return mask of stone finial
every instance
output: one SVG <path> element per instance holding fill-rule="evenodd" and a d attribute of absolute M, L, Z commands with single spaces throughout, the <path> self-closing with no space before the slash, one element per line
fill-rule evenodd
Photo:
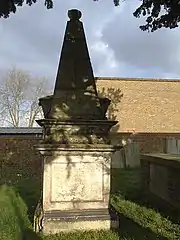
<path fill-rule="evenodd" d="M 82 14 L 79 10 L 75 9 L 70 9 L 72 10 L 68 10 L 68 16 L 70 19 L 71 20 L 76 21 L 80 19 L 82 15 Z"/>

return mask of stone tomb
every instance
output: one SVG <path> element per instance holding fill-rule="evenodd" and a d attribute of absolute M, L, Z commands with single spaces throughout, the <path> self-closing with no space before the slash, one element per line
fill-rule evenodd
<path fill-rule="evenodd" d="M 108 229 L 117 228 L 119 224 L 117 215 L 111 210 L 109 202 L 110 192 L 111 156 L 116 150 L 115 146 L 110 145 L 109 136 L 109 131 L 117 122 L 108 120 L 106 116 L 106 112 L 111 101 L 106 98 L 100 98 L 97 93 L 96 86 L 91 64 L 87 46 L 82 22 L 80 20 L 81 16 L 81 12 L 77 10 L 71 10 L 67 12 L 70 19 L 67 24 L 59 65 L 57 74 L 55 87 L 53 95 L 39 99 L 39 103 L 42 107 L 44 114 L 44 119 L 37 120 L 38 124 L 42 127 L 44 132 L 42 142 L 37 147 L 40 152 L 44 157 L 43 172 L 43 195 L 41 205 L 43 220 L 39 225 L 39 230 L 42 229 L 43 233 L 57 233 L 62 231 Z"/>

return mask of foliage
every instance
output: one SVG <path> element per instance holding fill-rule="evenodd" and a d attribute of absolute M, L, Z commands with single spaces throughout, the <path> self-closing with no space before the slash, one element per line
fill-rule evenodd
<path fill-rule="evenodd" d="M 119 103 L 120 103 L 123 96 L 123 94 L 119 88 L 116 89 L 112 87 L 107 88 L 103 87 L 102 87 L 98 89 L 98 95 L 101 97 L 106 97 L 110 99 L 111 101 L 109 108 L 108 106 L 107 114 L 107 118 L 111 120 L 116 120 L 117 116 L 116 114 L 118 113 L 119 109 Z"/>
<path fill-rule="evenodd" d="M 38 99 L 47 93 L 46 87 L 47 83 L 47 79 L 43 78 L 35 79 L 27 72 L 23 70 L 14 68 L 8 70 L 2 78 L 2 83 L 0 89 L 0 105 L 1 109 L 0 112 L 2 124 L 5 123 L 9 126 L 18 127 L 22 126 L 33 127 L 35 123 L 35 119 L 42 115 L 41 109 L 38 103 Z"/>
<path fill-rule="evenodd" d="M 12 239 L 17 240 L 23 239 L 22 232 L 24 232 L 29 225 L 30 227 L 30 222 L 27 215 L 27 207 L 23 201 L 19 194 L 17 194 L 13 187 L 9 187 L 3 184 L 0 188 L 0 216 L 0 239 L 3 240 L 8 240 Z"/>
<path fill-rule="evenodd" d="M 170 29 L 178 27 L 178 25 L 180 21 L 180 2 L 177 0 L 152 0 L 146 1 L 148 0 L 143 0 L 141 5 L 138 7 L 134 13 L 134 16 L 137 17 L 144 16 L 148 16 L 146 20 L 146 24 L 140 27 L 142 31 L 150 30 L 153 32 L 163 27 L 166 28 L 170 28 Z"/>
<path fill-rule="evenodd" d="M 148 229 L 159 237 L 161 236 L 170 240 L 173 239 L 180 239 L 180 228 L 178 224 L 174 224 L 170 221 L 167 219 L 163 217 L 158 213 L 152 209 L 149 209 L 127 200 L 125 200 L 119 196 L 115 196 L 111 198 L 111 203 L 116 210 L 121 214 L 136 223 L 140 226 L 146 229 Z M 154 238 L 157 239 L 159 238 Z"/>
<path fill-rule="evenodd" d="M 24 0 L 26 1 L 22 0 L 1 0 L 0 3 L 0 17 L 4 17 L 5 18 L 9 17 L 10 12 L 11 13 L 15 13 L 17 9 L 17 7 L 22 6 L 23 6 L 24 2 L 30 6 L 34 3 L 38 2 L 36 1 L 38 0 Z M 45 6 L 49 9 L 53 7 L 53 0 L 45 0 Z"/>
<path fill-rule="evenodd" d="M 151 31 L 153 32 L 161 28 L 170 28 L 170 29 L 178 27 L 178 25 L 180 21 L 180 4 L 178 0 L 141 0 L 141 5 L 137 8 L 133 14 L 135 17 L 146 16 L 146 24 L 142 26 L 140 26 L 140 29 L 144 31 Z M 16 7 L 18 6 L 22 6 L 24 2 L 24 0 L 1 0 L 0 3 L 0 17 L 8 18 L 6 17 L 8 17 L 10 13 L 15 13 L 16 11 Z M 48 9 L 53 8 L 53 0 L 45 0 L 45 5 Z M 33 3 L 35 3 L 39 0 L 26 0 L 26 5 L 27 3 L 30 7 Z M 118 6 L 120 4 L 121 0 L 113 0 L 115 6 Z M 97 1 L 99 0 L 95 0 L 93 1 Z"/>
<path fill-rule="evenodd" d="M 117 114 L 119 111 L 119 103 L 121 102 L 123 95 L 122 90 L 118 88 L 116 89 L 112 87 L 107 88 L 107 89 L 104 87 L 100 87 L 98 90 L 98 95 L 101 97 L 105 97 L 109 98 L 111 102 L 109 106 L 106 114 L 108 119 L 111 120 L 115 121 L 117 118 Z M 117 132 L 119 127 L 119 124 L 117 124 L 110 130 L 113 132 Z"/>
<path fill-rule="evenodd" d="M 23 200 L 27 207 L 27 214 L 30 221 L 32 223 L 33 221 L 35 209 L 40 197 L 41 188 L 42 188 L 41 184 L 38 180 L 34 179 L 30 179 L 26 178 L 28 179 L 23 179 L 16 184 L 14 185 L 14 189 L 16 190 Z M 26 187 L 29 186 L 31 187 Z"/>
<path fill-rule="evenodd" d="M 0 161 L 1 171 L 2 169 L 0 176 L 0 184 L 9 183 L 9 184 L 14 183 L 12 184 L 17 183 L 23 179 L 41 179 L 42 165 L 42 157 L 39 152 L 35 151 L 34 146 L 40 142 L 36 139 L 27 140 L 21 139 L 16 139 L 10 138 L 12 139 L 1 139 L 0 142 Z"/>
<path fill-rule="evenodd" d="M 37 140 L 11 139 L 1 139 L 0 144 L 0 164 L 1 168 L 0 181 L 0 185 L 5 184 L 9 186 L 13 186 L 20 195 L 28 208 L 29 219 L 32 220 L 35 208 L 40 195 L 40 191 L 42 182 L 42 170 L 41 166 L 42 160 L 42 156 L 32 147 L 39 142 Z"/>

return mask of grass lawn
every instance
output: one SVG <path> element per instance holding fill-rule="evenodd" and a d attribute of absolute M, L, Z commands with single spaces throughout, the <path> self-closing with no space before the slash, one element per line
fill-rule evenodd
<path fill-rule="evenodd" d="M 66 240 L 64 239 L 73 240 L 88 240 L 92 239 L 97 240 L 105 239 L 110 240 L 122 239 L 127 240 L 139 240 L 147 239 L 151 240 L 160 239 L 180 239 L 180 229 L 179 225 L 172 222 L 165 218 L 154 210 L 140 205 L 141 192 L 140 191 L 140 171 L 138 168 L 134 169 L 129 168 L 123 169 L 113 170 L 112 179 L 112 187 L 111 185 L 112 192 L 111 203 L 115 210 L 119 213 L 120 219 L 120 229 L 118 233 L 111 231 L 77 232 L 65 234 L 63 233 L 56 235 L 46 236 L 38 235 L 32 231 L 32 223 L 34 210 L 39 197 L 40 187 L 36 181 L 32 179 L 22 179 L 14 184 L 1 184 L 0 189 L 0 240 L 47 240 Z"/>

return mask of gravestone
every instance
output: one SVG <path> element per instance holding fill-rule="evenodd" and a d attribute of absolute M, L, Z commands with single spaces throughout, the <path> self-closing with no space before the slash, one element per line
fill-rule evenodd
<path fill-rule="evenodd" d="M 68 15 L 70 19 L 67 23 L 56 80 L 54 91 L 53 95 L 39 99 L 39 103 L 43 110 L 44 115 L 44 119 L 37 120 L 38 124 L 42 127 L 44 132 L 42 141 L 37 147 L 40 152 L 43 156 L 43 196 L 42 201 L 43 217 L 43 221 L 41 225 L 43 233 L 57 233 L 62 231 L 85 230 L 91 230 L 117 228 L 119 224 L 117 215 L 110 208 L 109 200 L 110 194 L 111 155 L 115 152 L 116 148 L 110 144 L 109 131 L 117 122 L 108 120 L 106 116 L 106 112 L 110 103 L 109 98 L 100 98 L 97 93 L 95 81 L 89 55 L 82 22 L 80 20 L 81 16 L 81 12 L 77 10 L 69 10 Z"/>

